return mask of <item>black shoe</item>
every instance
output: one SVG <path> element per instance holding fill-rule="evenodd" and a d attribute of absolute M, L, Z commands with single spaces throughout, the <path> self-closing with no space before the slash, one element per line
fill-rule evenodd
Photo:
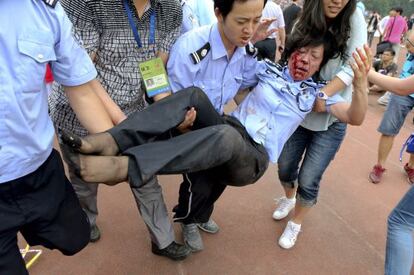
<path fill-rule="evenodd" d="M 191 250 L 183 244 L 179 244 L 174 241 L 170 244 L 170 245 L 163 249 L 159 249 L 156 244 L 155 245 L 152 241 L 152 253 L 153 253 L 160 256 L 164 256 L 171 259 L 176 261 L 180 260 L 184 260 L 187 256 L 191 254 Z"/>

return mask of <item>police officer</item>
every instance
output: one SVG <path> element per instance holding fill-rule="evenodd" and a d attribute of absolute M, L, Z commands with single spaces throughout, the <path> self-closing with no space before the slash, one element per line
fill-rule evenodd
<path fill-rule="evenodd" d="M 108 112 L 111 101 L 105 101 L 109 104 L 106 108 L 96 94 L 92 81 L 96 76 L 96 71 L 88 55 L 72 38 L 71 24 L 57 0 L 0 0 L 0 10 L 4 12 L 0 18 L 0 35 L 0 128 L 0 274 L 28 274 L 16 243 L 18 230 L 30 245 L 42 245 L 50 249 L 57 249 L 66 255 L 73 255 L 87 245 L 89 240 L 89 225 L 85 214 L 82 210 L 70 182 L 66 179 L 61 159 L 58 152 L 52 148 L 54 133 L 53 125 L 48 115 L 47 92 L 44 80 L 47 64 L 51 65 L 55 80 L 65 86 L 65 90 L 71 104 L 81 122 L 91 132 L 101 132 L 113 126 L 112 120 Z M 20 18 L 17 24 L 14 18 Z"/>
<path fill-rule="evenodd" d="M 200 27 L 200 23 L 193 10 L 191 3 L 194 0 L 180 0 L 181 6 L 182 6 L 183 18 L 181 29 L 181 34 L 183 34 L 193 29 Z"/>
<path fill-rule="evenodd" d="M 178 39 L 170 53 L 170 57 L 167 68 L 173 92 L 192 86 L 198 86 L 205 92 L 215 108 L 222 115 L 224 105 L 234 98 L 239 90 L 253 86 L 257 83 L 255 68 L 257 64 L 255 57 L 256 51 L 250 42 L 259 24 L 265 2 L 264 0 L 251 0 L 243 2 L 232 0 L 214 0 L 215 13 L 218 22 L 210 26 L 205 26 L 186 33 Z M 175 214 L 175 221 L 181 222 L 185 243 L 194 251 L 203 250 L 203 244 L 197 226 L 207 232 L 216 233 L 219 229 L 216 223 L 210 218 L 213 208 L 206 209 L 202 206 L 208 201 L 219 197 L 225 189 L 225 185 L 213 184 L 209 185 L 206 177 L 196 173 L 184 174 L 184 181 L 180 188 L 179 204 L 174 208 Z M 206 186 L 211 186 L 211 190 L 205 190 Z"/>

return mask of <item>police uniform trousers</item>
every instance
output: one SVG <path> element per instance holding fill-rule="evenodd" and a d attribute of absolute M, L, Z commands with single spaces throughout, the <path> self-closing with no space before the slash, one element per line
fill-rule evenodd
<path fill-rule="evenodd" d="M 204 223 L 208 221 L 212 214 L 214 209 L 214 203 L 221 195 L 224 191 L 227 185 L 223 180 L 221 168 L 217 168 L 213 173 L 213 169 L 191 173 L 187 173 L 183 175 L 183 181 L 180 185 L 178 203 L 173 209 L 175 222 L 179 222 L 184 224 L 199 223 Z M 250 139 L 244 128 L 236 118 L 224 116 L 225 122 L 236 129 L 245 136 L 246 139 Z"/>
<path fill-rule="evenodd" d="M 86 246 L 89 242 L 90 229 L 86 214 L 82 210 L 71 184 L 65 176 L 62 161 L 58 152 L 53 150 L 48 159 L 35 171 L 23 177 L 4 183 L 0 184 L 0 274 L 28 274 L 17 243 L 17 234 L 19 230 L 29 245 L 42 245 L 50 249 L 57 249 L 66 255 L 73 255 Z"/>
<path fill-rule="evenodd" d="M 156 174 L 171 174 L 186 173 L 193 177 L 203 177 L 200 181 L 208 194 L 208 198 L 200 207 L 204 209 L 210 209 L 222 191 L 220 191 L 218 196 L 214 189 L 224 190 L 225 185 L 242 186 L 256 182 L 264 173 L 268 166 L 269 161 L 267 152 L 263 146 L 253 141 L 237 119 L 226 116 L 220 116 L 216 111 L 203 91 L 196 87 L 192 87 L 180 91 L 153 104 L 144 110 L 133 114 L 126 120 L 108 131 L 114 138 L 117 143 L 122 154 L 129 156 L 128 176 L 131 186 L 139 186 L 143 185 Z M 186 113 L 192 106 L 196 109 L 197 115 L 191 131 L 183 134 L 170 134 L 184 119 Z M 198 212 L 197 208 L 192 210 Z"/>

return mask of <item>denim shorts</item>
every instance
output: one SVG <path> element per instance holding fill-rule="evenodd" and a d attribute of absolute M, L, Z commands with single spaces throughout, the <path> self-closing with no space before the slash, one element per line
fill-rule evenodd
<path fill-rule="evenodd" d="M 293 188 L 296 184 L 298 185 L 297 194 L 297 200 L 303 206 L 309 207 L 316 204 L 321 179 L 324 172 L 340 147 L 346 133 L 346 124 L 341 122 L 335 122 L 325 131 L 311 131 L 300 126 L 289 139 L 285 145 L 278 160 L 278 173 L 279 179 L 282 185 L 289 188 Z"/>
<path fill-rule="evenodd" d="M 394 136 L 398 134 L 404 122 L 407 115 L 412 109 L 414 106 L 414 98 L 410 96 L 400 96 L 392 94 L 389 101 L 387 108 L 384 114 L 380 125 L 378 131 L 384 135 L 389 136 Z"/>

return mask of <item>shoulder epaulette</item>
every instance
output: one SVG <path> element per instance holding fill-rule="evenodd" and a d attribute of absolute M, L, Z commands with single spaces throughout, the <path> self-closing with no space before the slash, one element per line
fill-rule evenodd
<path fill-rule="evenodd" d="M 45 4 L 53 8 L 55 8 L 56 4 L 57 4 L 58 0 L 42 0 Z"/>
<path fill-rule="evenodd" d="M 209 42 L 206 43 L 206 44 L 196 51 L 190 54 L 190 55 L 192 59 L 194 64 L 197 64 L 203 60 L 208 53 L 210 51 L 211 47 Z"/>
<path fill-rule="evenodd" d="M 265 58 L 264 61 L 270 66 L 274 67 L 278 70 L 281 71 L 283 70 L 283 66 L 278 63 L 276 63 L 273 61 L 267 58 Z"/>
<path fill-rule="evenodd" d="M 248 54 L 255 58 L 256 57 L 258 53 L 258 49 L 251 43 L 249 42 L 246 46 L 245 48 L 247 53 Z"/>
<path fill-rule="evenodd" d="M 302 81 L 304 82 L 301 82 L 300 86 L 301 88 L 305 88 L 310 87 L 315 88 L 315 85 L 309 85 L 311 84 L 306 81 Z"/>
<path fill-rule="evenodd" d="M 320 88 L 326 85 L 327 85 L 328 82 L 323 80 L 311 80 L 313 81 L 305 80 L 307 81 L 303 81 L 300 85 L 301 88 L 311 87 L 312 88 Z"/>

